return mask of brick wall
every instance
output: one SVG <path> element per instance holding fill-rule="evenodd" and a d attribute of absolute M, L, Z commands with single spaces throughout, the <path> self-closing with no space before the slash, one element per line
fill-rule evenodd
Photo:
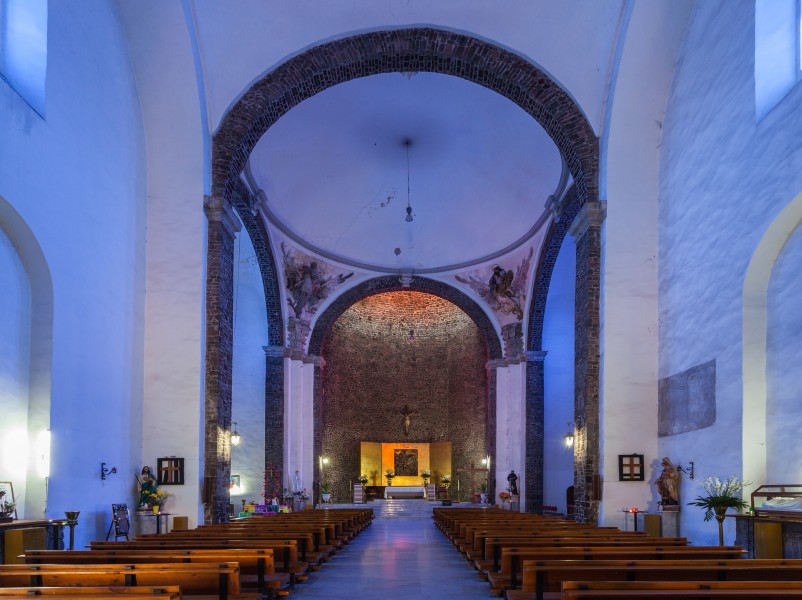
<path fill-rule="evenodd" d="M 323 349 L 325 365 L 322 369 L 323 398 L 319 418 L 322 453 L 330 458 L 326 478 L 334 484 L 335 500 L 346 500 L 349 496 L 349 485 L 360 473 L 360 442 L 425 442 L 450 441 L 454 444 L 452 470 L 479 461 L 486 455 L 488 381 L 486 368 L 487 348 L 478 327 L 459 307 L 437 296 L 411 291 L 400 291 L 371 296 L 357 302 L 342 314 L 332 326 Z M 411 419 L 410 435 L 404 435 L 404 419 L 398 412 L 405 404 L 419 413 Z M 460 487 L 465 491 L 470 484 L 464 475 Z"/>

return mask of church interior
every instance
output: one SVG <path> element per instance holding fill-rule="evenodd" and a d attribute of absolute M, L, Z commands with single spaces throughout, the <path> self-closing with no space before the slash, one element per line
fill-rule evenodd
<path fill-rule="evenodd" d="M 144 465 L 157 476 L 170 514 L 185 517 L 187 527 L 225 522 L 249 504 L 262 505 L 269 478 L 319 506 L 324 487 L 334 503 L 351 505 L 361 478 L 374 506 L 390 489 L 423 486 L 422 472 L 456 504 L 472 504 L 481 485 L 494 505 L 515 484 L 514 509 L 625 529 L 631 510 L 670 518 L 676 533 L 701 546 L 718 542 L 717 529 L 692 502 L 707 477 L 739 478 L 746 502 L 760 486 L 784 485 L 802 498 L 802 449 L 794 433 L 802 421 L 798 370 L 802 362 L 802 57 L 799 0 L 505 0 L 270 1 L 245 0 L 0 0 L 0 484 L 20 520 L 49 520 L 79 510 L 75 547 L 106 537 L 113 503 L 138 507 Z M 802 526 L 790 522 L 783 531 L 785 544 L 802 558 Z M 729 545 L 740 535 L 729 517 L 723 531 Z M 675 477 L 665 492 L 665 457 Z"/>

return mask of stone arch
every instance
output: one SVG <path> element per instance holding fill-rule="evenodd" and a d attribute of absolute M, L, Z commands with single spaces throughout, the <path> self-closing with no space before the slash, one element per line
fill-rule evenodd
<path fill-rule="evenodd" d="M 257 250 L 263 275 L 272 353 L 268 358 L 268 377 L 266 403 L 278 410 L 277 395 L 282 393 L 282 376 L 277 349 L 284 344 L 282 310 L 275 268 L 266 231 L 258 223 L 253 197 L 243 191 L 240 175 L 253 148 L 265 132 L 283 115 L 304 100 L 332 86 L 355 78 L 390 72 L 419 71 L 453 75 L 483 86 L 502 95 L 518 105 L 540 123 L 558 147 L 573 177 L 577 201 L 580 206 L 598 201 L 599 142 L 580 107 L 548 74 L 524 58 L 494 44 L 460 33 L 432 28 L 405 28 L 355 35 L 316 46 L 288 60 L 253 84 L 227 112 L 214 136 L 212 154 L 212 204 L 232 206 L 240 217 Z M 227 319 L 219 313 L 225 305 L 225 288 L 229 281 L 214 272 L 207 276 L 207 299 L 207 356 L 229 357 L 232 343 L 229 332 L 215 330 Z M 206 365 L 207 404 L 221 415 L 220 425 L 225 425 L 227 405 L 230 413 L 230 379 L 214 365 Z M 207 472 L 207 488 L 214 488 L 220 509 L 212 512 L 222 515 L 227 474 L 221 471 L 216 475 Z M 209 246 L 208 264 L 214 265 L 220 262 L 214 254 L 227 251 L 217 245 Z M 213 465 L 218 448 L 208 442 L 204 455 Z M 207 432 L 215 430 L 218 423 L 215 418 L 207 419 Z M 595 237 L 589 243 L 595 253 L 600 242 Z M 278 425 L 271 437 L 281 437 L 283 430 Z M 495 394 L 494 372 L 490 382 L 491 392 Z"/>
<path fill-rule="evenodd" d="M 349 289 L 336 299 L 317 319 L 311 334 L 308 349 L 310 354 L 320 356 L 332 326 L 343 312 L 363 298 L 377 294 L 396 291 L 416 291 L 431 294 L 452 302 L 473 320 L 485 341 L 489 360 L 501 359 L 502 355 L 502 343 L 490 319 L 478 304 L 461 291 L 443 282 L 421 277 L 413 277 L 407 287 L 403 286 L 398 276 L 384 276 L 365 281 Z M 487 410 L 487 418 L 485 440 L 486 448 L 491 449 L 491 460 L 495 462 L 496 430 L 496 370 L 488 367 Z M 315 457 L 322 454 L 323 436 L 322 405 L 323 395 L 320 366 L 315 368 L 313 405 L 314 415 L 314 436 L 313 453 Z"/>
<path fill-rule="evenodd" d="M 30 324 L 28 404 L 28 434 L 38 434 L 50 430 L 52 361 L 53 313 L 53 288 L 51 274 L 44 253 L 33 232 L 18 212 L 0 195 L 0 228 L 8 237 L 16 250 L 28 277 L 30 288 L 31 315 Z M 47 489 L 44 477 L 27 477 L 25 493 L 25 512 L 38 513 L 46 503 Z"/>
<path fill-rule="evenodd" d="M 753 488 L 766 480 L 767 462 L 766 432 L 767 416 L 766 412 L 767 392 L 766 368 L 767 364 L 767 323 L 768 319 L 767 298 L 768 287 L 775 263 L 787 241 L 802 223 L 802 192 L 781 211 L 768 227 L 757 246 L 747 269 L 744 284 L 742 302 L 743 317 L 742 322 L 742 366 L 743 388 L 742 417 L 742 445 L 743 479 L 752 482 Z"/>

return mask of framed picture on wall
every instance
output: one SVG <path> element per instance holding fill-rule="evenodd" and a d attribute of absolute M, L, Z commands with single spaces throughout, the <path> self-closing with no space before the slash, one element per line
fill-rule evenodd
<path fill-rule="evenodd" d="M 632 454 L 630 455 L 619 455 L 619 481 L 644 481 L 644 455 L 640 454 Z"/>
<path fill-rule="evenodd" d="M 0 481 L 0 516 L 7 518 L 10 517 L 17 518 L 16 505 L 16 500 L 12 482 L 8 481 Z"/>
<path fill-rule="evenodd" d="M 184 485 L 184 458 L 172 457 L 157 458 L 157 476 L 158 485 Z"/>

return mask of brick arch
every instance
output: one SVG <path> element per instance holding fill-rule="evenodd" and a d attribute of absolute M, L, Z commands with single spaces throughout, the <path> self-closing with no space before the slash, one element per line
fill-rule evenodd
<path fill-rule="evenodd" d="M 311 333 L 307 352 L 312 355 L 321 355 L 324 346 L 331 327 L 345 310 L 358 301 L 368 296 L 395 291 L 417 291 L 434 295 L 449 301 L 456 305 L 472 319 L 477 326 L 485 341 L 489 359 L 497 359 L 502 357 L 502 345 L 496 330 L 487 314 L 480 308 L 478 304 L 461 291 L 443 282 L 421 277 L 412 277 L 409 287 L 403 287 L 398 276 L 383 276 L 365 281 L 347 290 L 341 295 L 319 316 Z"/>
<path fill-rule="evenodd" d="M 339 317 L 351 306 L 363 298 L 377 294 L 396 291 L 416 291 L 431 294 L 452 302 L 470 317 L 477 326 L 485 342 L 489 360 L 502 358 L 502 346 L 501 341 L 490 319 L 478 304 L 461 291 L 443 282 L 421 277 L 413 277 L 408 287 L 402 287 L 399 276 L 383 276 L 365 281 L 351 288 L 338 297 L 318 318 L 310 336 L 308 352 L 313 355 L 321 355 L 332 327 Z M 494 464 L 496 457 L 496 370 L 488 367 L 485 442 L 485 447 L 489 449 Z M 323 392 L 320 368 L 315 368 L 313 401 L 314 429 L 313 452 L 315 456 L 321 456 L 323 447 Z M 317 489 L 319 472 L 315 471 L 314 489 Z M 494 483 L 491 479 L 489 492 L 494 495 Z"/>

